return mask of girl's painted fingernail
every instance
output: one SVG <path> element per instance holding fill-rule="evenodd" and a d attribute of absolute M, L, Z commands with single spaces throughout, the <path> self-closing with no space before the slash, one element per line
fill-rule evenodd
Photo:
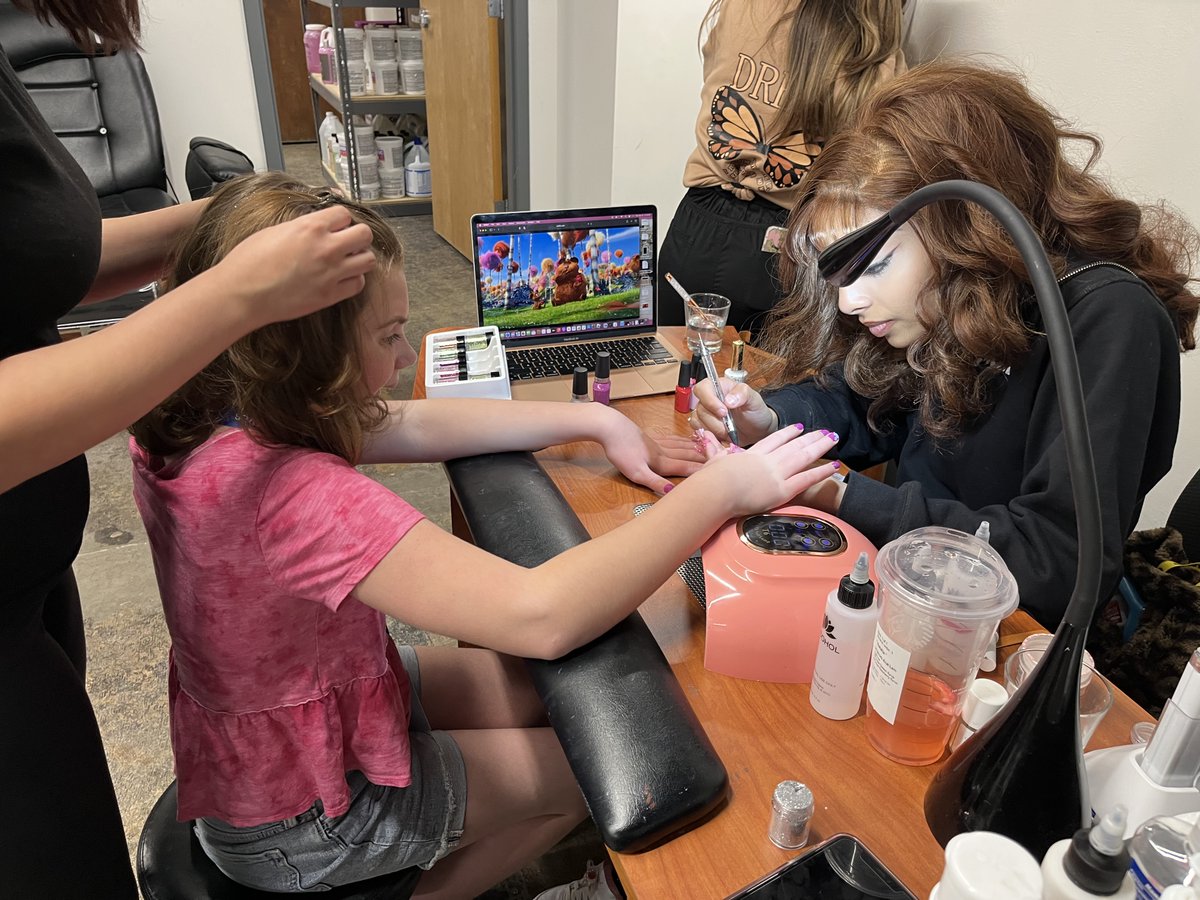
<path fill-rule="evenodd" d="M 839 435 L 835 432 L 825 432 L 828 438 L 836 443 L 839 439 Z"/>
<path fill-rule="evenodd" d="M 839 469 L 842 465 L 840 461 L 834 461 L 833 460 L 832 465 L 834 469 Z"/>
<path fill-rule="evenodd" d="M 674 488 L 674 484 L 668 482 L 663 486 L 662 491 L 665 494 L 670 492 Z"/>
<path fill-rule="evenodd" d="M 804 425 L 801 423 L 794 423 L 793 427 L 802 432 L 804 429 Z"/>
<path fill-rule="evenodd" d="M 829 436 L 831 432 L 827 429 L 820 429 L 820 432 L 822 435 Z"/>

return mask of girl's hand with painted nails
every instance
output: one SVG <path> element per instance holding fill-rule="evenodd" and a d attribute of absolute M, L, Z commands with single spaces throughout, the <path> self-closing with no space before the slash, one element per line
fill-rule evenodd
<path fill-rule="evenodd" d="M 371 229 L 366 224 L 355 224 L 345 207 L 332 206 L 259 231 L 237 245 L 209 272 L 227 282 L 230 295 L 242 300 L 255 327 L 303 316 L 353 296 L 364 288 L 366 274 L 375 267 Z"/>
<path fill-rule="evenodd" d="M 794 498 L 822 483 L 841 468 L 840 462 L 820 463 L 821 458 L 836 445 L 838 435 L 818 432 L 807 434 L 795 426 L 788 426 L 764 437 L 748 449 L 723 445 L 712 432 L 703 430 L 696 436 L 707 457 L 705 475 L 711 470 L 714 476 L 719 474 L 732 493 L 733 515 L 755 514 L 786 504 Z"/>
<path fill-rule="evenodd" d="M 611 463 L 628 479 L 660 493 L 666 493 L 673 485 L 664 478 L 691 475 L 704 465 L 705 455 L 691 438 L 670 434 L 651 436 L 618 411 L 612 410 L 603 433 L 598 439 Z"/>
<path fill-rule="evenodd" d="M 774 412 L 768 407 L 760 394 L 746 384 L 721 378 L 721 387 L 740 440 L 743 446 L 750 446 L 776 430 L 778 423 Z M 694 386 L 694 390 L 699 401 L 695 411 L 699 426 L 711 431 L 724 441 L 729 441 L 722 423 L 724 411 L 709 380 L 705 379 Z"/>

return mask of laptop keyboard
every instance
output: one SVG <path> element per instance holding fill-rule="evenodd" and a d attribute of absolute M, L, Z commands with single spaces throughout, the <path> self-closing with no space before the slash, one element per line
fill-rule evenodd
<path fill-rule="evenodd" d="M 622 369 L 676 363 L 676 359 L 653 335 L 619 340 L 562 344 L 520 349 L 506 348 L 506 358 L 510 379 L 514 381 L 572 374 L 577 365 L 594 372 L 596 353 L 607 350 L 611 357 L 611 369 Z"/>

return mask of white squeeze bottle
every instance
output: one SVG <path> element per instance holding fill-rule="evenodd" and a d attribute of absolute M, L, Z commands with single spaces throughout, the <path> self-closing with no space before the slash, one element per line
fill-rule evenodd
<path fill-rule="evenodd" d="M 1119 803 L 1093 827 L 1080 829 L 1072 838 L 1057 841 L 1047 850 L 1041 865 L 1043 880 L 1043 900 L 1088 900 L 1099 897 L 1111 897 L 1115 900 L 1134 900 L 1136 893 L 1130 871 L 1130 855 L 1123 836 L 1126 828 L 1127 810 Z"/>
<path fill-rule="evenodd" d="M 810 692 L 810 702 L 817 712 L 830 719 L 841 720 L 855 716 L 859 711 L 879 613 L 879 605 L 874 602 L 874 584 L 869 578 L 867 552 L 862 552 L 850 573 L 842 578 L 838 588 L 828 595 L 822 631 L 819 640 Z"/>

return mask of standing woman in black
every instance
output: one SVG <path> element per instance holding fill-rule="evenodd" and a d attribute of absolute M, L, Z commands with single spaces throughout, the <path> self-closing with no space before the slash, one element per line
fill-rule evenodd
<path fill-rule="evenodd" d="M 267 231 L 239 259 L 232 255 L 191 291 L 157 301 L 116 326 L 60 344 L 55 321 L 77 303 L 117 296 L 157 277 L 169 247 L 196 221 L 203 202 L 102 222 L 95 191 L 43 119 L 0 51 L 0 256 L 4 283 L 0 320 L 0 786 L 4 823 L 0 838 L 0 894 L 17 898 L 137 898 L 122 825 L 94 714 L 84 689 L 85 655 L 81 607 L 71 566 L 80 546 L 89 504 L 88 472 L 82 453 L 144 414 L 240 336 L 270 322 L 301 316 L 357 293 L 373 263 L 369 229 L 335 206 Z M 90 46 L 92 32 L 109 48 L 137 46 L 139 0 L 18 0 L 17 5 L 66 28 L 81 46 Z"/>

